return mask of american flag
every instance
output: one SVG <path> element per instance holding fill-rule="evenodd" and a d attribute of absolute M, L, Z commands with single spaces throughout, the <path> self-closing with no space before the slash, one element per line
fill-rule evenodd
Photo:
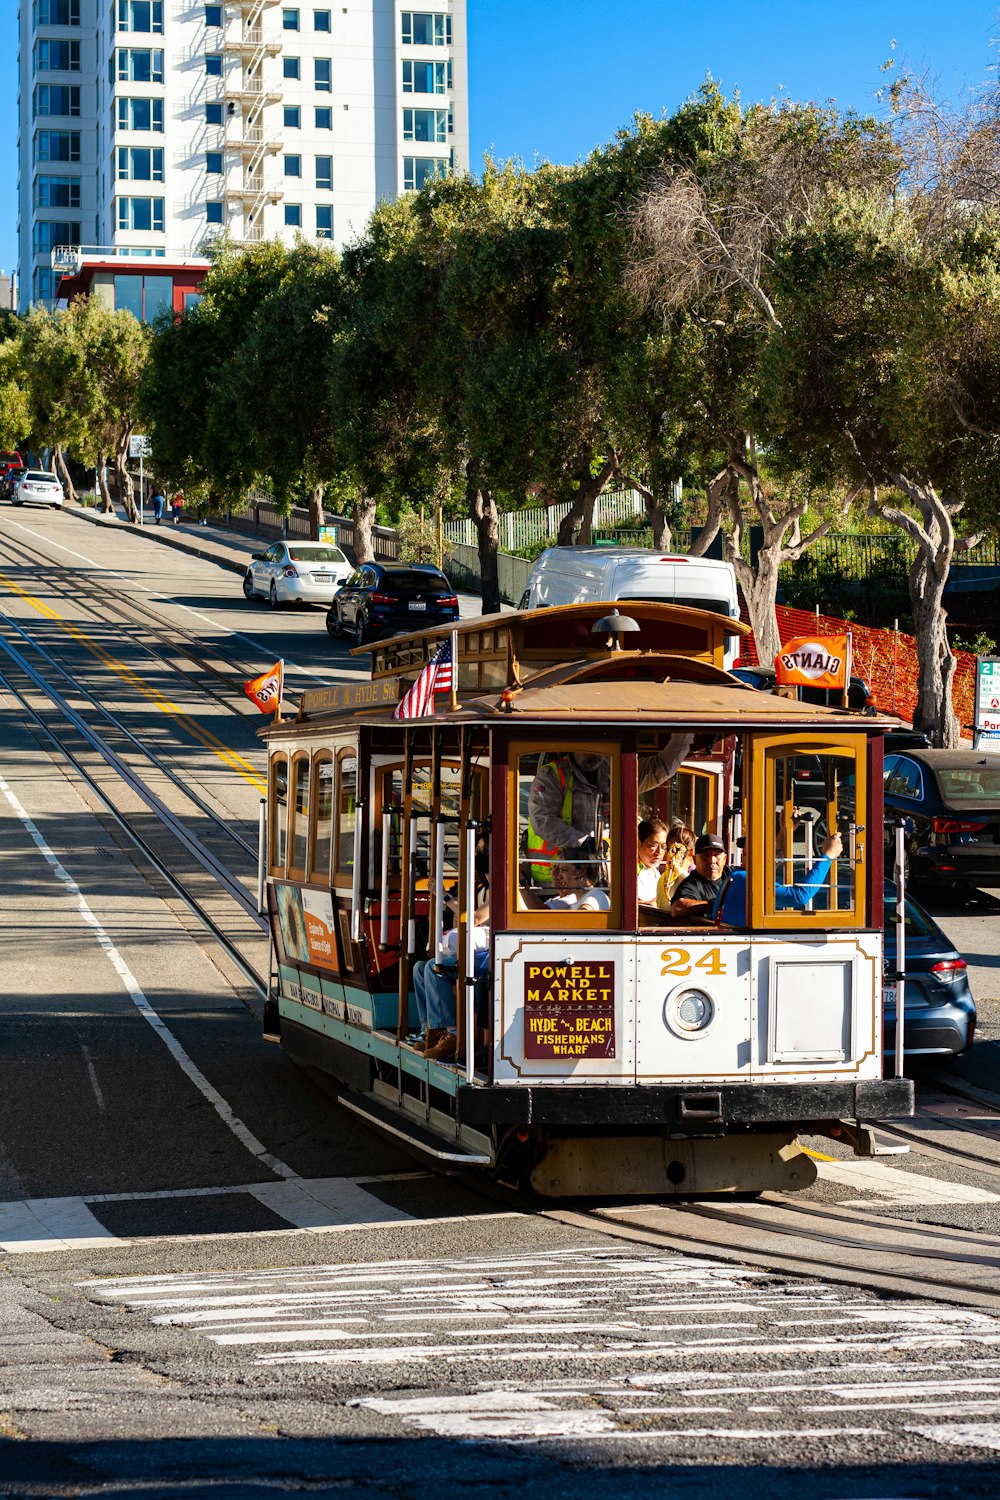
<path fill-rule="evenodd" d="M 424 668 L 419 676 L 396 706 L 393 717 L 397 719 L 421 718 L 434 715 L 434 694 L 450 692 L 452 687 L 452 666 L 451 643 L 450 639 L 444 642 Z"/>

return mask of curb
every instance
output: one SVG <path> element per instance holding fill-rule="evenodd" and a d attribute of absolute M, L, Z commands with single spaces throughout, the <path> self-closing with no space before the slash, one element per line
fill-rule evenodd
<path fill-rule="evenodd" d="M 152 523 L 141 525 L 124 520 L 116 512 L 109 516 L 96 511 L 91 507 L 70 506 L 65 509 L 99 527 L 114 525 L 127 528 L 137 534 L 151 536 L 156 531 L 155 541 L 161 544 L 214 563 L 226 570 L 242 575 L 246 573 L 247 563 L 204 549 L 186 535 L 174 536 L 171 531 L 164 533 Z M 224 546 L 224 542 L 217 545 Z"/>

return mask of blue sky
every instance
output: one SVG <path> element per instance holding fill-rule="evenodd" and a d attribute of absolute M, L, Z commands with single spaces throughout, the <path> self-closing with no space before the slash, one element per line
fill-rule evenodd
<path fill-rule="evenodd" d="M 728 93 L 738 88 L 745 99 L 810 98 L 865 110 L 873 107 L 882 62 L 892 55 L 935 76 L 940 92 L 952 96 L 989 78 L 1000 56 L 992 40 L 1000 35 L 997 5 L 964 0 L 732 0 L 467 0 L 470 37 L 471 146 L 474 169 L 488 150 L 532 164 L 535 160 L 573 161 L 608 139 L 638 111 L 670 113 L 710 73 Z M 16 70 L 10 62 L 7 89 L 0 91 L 0 201 L 9 206 L 0 224 L 0 270 L 16 263 Z M 14 60 L 17 50 L 17 0 L 0 0 L 0 54 Z"/>

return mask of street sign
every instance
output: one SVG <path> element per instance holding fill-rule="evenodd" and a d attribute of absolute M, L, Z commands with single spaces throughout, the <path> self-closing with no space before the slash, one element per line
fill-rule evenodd
<path fill-rule="evenodd" d="M 129 457 L 134 458 L 147 458 L 151 456 L 152 450 L 151 440 L 148 436 L 140 434 L 133 434 L 129 440 Z"/>
<path fill-rule="evenodd" d="M 1000 658 L 979 656 L 976 663 L 976 681 L 974 723 L 974 748 L 1000 740 Z"/>

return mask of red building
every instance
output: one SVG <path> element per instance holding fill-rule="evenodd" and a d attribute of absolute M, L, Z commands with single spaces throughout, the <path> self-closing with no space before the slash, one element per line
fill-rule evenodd
<path fill-rule="evenodd" d="M 57 302 L 64 305 L 81 296 L 95 296 L 112 310 L 129 309 L 140 322 L 150 322 L 164 310 L 179 316 L 198 301 L 210 262 L 202 257 L 167 258 L 167 254 L 124 247 L 60 247 L 52 253 L 53 270 L 58 278 L 56 293 Z"/>

